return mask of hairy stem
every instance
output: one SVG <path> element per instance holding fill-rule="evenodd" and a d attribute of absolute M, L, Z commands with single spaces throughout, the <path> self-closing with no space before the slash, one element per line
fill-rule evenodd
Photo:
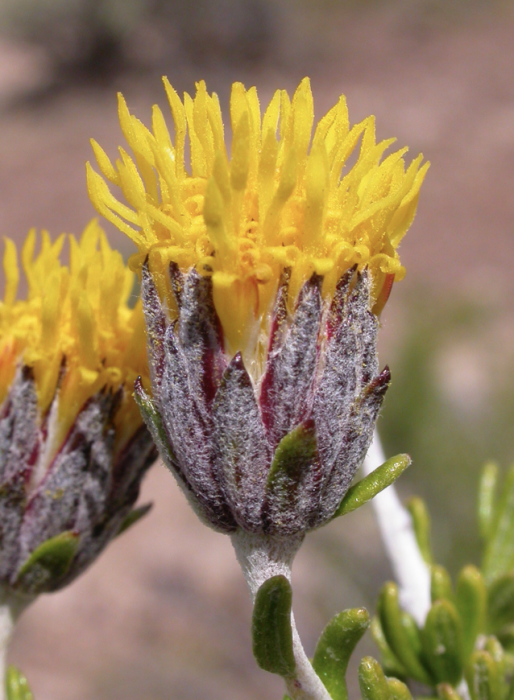
<path fill-rule="evenodd" d="M 23 611 L 30 603 L 32 599 L 27 599 L 15 597 L 0 586 L 0 700 L 6 700 L 6 684 L 7 654 L 10 641 L 16 621 Z"/>
<path fill-rule="evenodd" d="M 254 600 L 261 585 L 268 579 L 281 574 L 291 581 L 291 569 L 293 560 L 303 540 L 303 535 L 294 536 L 281 539 L 268 537 L 263 535 L 249 533 L 239 530 L 232 537 L 232 542 L 240 565 Z M 293 678 L 285 679 L 288 693 L 292 700 L 330 700 L 330 695 L 314 670 L 306 654 L 297 631 L 293 614 L 291 614 L 291 622 L 293 638 L 293 650 L 296 663 L 296 672 Z"/>
<path fill-rule="evenodd" d="M 418 547 L 412 524 L 411 516 L 401 503 L 394 486 L 391 485 L 376 496 L 372 501 L 376 514 L 384 544 L 399 586 L 400 603 L 405 610 L 411 614 L 419 625 L 423 626 L 431 604 L 430 591 L 430 573 Z M 367 475 L 386 461 L 378 433 L 375 429 L 373 441 L 363 464 L 363 474 Z"/>

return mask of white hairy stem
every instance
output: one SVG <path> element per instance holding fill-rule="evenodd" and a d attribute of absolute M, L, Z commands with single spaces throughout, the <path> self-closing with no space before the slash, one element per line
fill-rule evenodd
<path fill-rule="evenodd" d="M 0 700 L 6 700 L 6 682 L 7 660 L 7 654 L 10 641 L 17 619 L 32 600 L 31 598 L 23 598 L 15 597 L 0 586 Z"/>
<path fill-rule="evenodd" d="M 419 626 L 423 626 L 431 604 L 430 590 L 431 580 L 429 568 L 422 556 L 417 543 L 410 514 L 400 501 L 395 488 L 392 484 L 372 499 L 383 541 L 399 587 L 399 598 L 402 607 L 414 617 Z M 363 464 L 363 471 L 366 476 L 386 461 L 377 431 L 375 429 L 373 441 Z"/>
<path fill-rule="evenodd" d="M 257 534 L 252 534 L 239 530 L 231 537 L 238 561 L 242 569 L 254 601 L 259 589 L 266 580 L 278 575 L 283 575 L 291 583 L 291 569 L 294 558 L 303 540 L 303 535 L 294 536 L 280 539 Z M 288 694 L 292 700 L 331 700 L 330 696 L 319 677 L 315 672 L 306 654 L 297 631 L 293 614 L 291 614 L 291 621 L 293 640 L 293 651 L 296 664 L 295 676 L 285 680 Z"/>

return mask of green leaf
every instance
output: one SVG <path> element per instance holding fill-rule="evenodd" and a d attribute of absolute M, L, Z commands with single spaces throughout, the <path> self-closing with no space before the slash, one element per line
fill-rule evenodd
<path fill-rule="evenodd" d="M 79 540 L 78 532 L 66 531 L 44 542 L 35 549 L 20 569 L 14 587 L 28 587 L 35 591 L 40 590 L 48 582 L 57 582 L 67 573 L 78 548 Z"/>
<path fill-rule="evenodd" d="M 153 506 L 153 503 L 149 503 L 133 509 L 126 515 L 121 524 L 116 536 L 119 536 L 142 518 L 150 511 Z"/>
<path fill-rule="evenodd" d="M 506 655 L 502 646 L 495 636 L 488 636 L 484 644 L 483 649 L 491 655 L 497 667 L 500 697 L 504 698 L 507 690 L 506 675 L 508 670 L 507 667 Z"/>
<path fill-rule="evenodd" d="M 482 650 L 474 652 L 471 658 L 471 661 L 466 670 L 466 677 L 472 700 L 502 700 L 501 695 L 501 687 L 498 665 L 487 651 Z"/>
<path fill-rule="evenodd" d="M 412 700 L 412 696 L 407 686 L 403 682 L 396 678 L 387 678 L 387 682 L 389 690 L 391 694 L 392 700 Z"/>
<path fill-rule="evenodd" d="M 370 656 L 363 658 L 360 664 L 358 675 L 360 688 L 363 700 L 392 700 L 392 695 L 384 674 L 378 662 Z"/>
<path fill-rule="evenodd" d="M 414 617 L 409 613 L 403 610 L 401 612 L 401 623 L 413 650 L 421 659 L 423 652 L 420 631 Z"/>
<path fill-rule="evenodd" d="M 490 631 L 495 632 L 503 628 L 504 626 L 514 622 L 514 572 L 511 572 L 497 578 L 489 587 L 488 596 L 488 627 Z"/>
<path fill-rule="evenodd" d="M 457 580 L 456 599 L 456 605 L 462 624 L 463 642 L 463 659 L 466 660 L 474 650 L 478 635 L 484 632 L 487 606 L 487 590 L 481 573 L 476 567 L 469 565 L 462 569 Z"/>
<path fill-rule="evenodd" d="M 450 684 L 445 683 L 441 683 L 437 685 L 437 694 L 440 700 L 462 700 L 461 696 L 457 692 Z"/>
<path fill-rule="evenodd" d="M 6 675 L 6 692 L 7 700 L 33 700 L 33 696 L 25 677 L 15 666 L 9 666 Z"/>
<path fill-rule="evenodd" d="M 404 615 L 399 606 L 398 597 L 398 586 L 390 581 L 382 589 L 379 599 L 379 614 L 381 626 L 388 644 L 395 655 L 411 677 L 424 683 L 430 684 L 431 679 L 420 658 L 417 650 L 421 646 L 418 639 L 413 645 L 413 630 L 410 622 L 411 618 Z"/>
<path fill-rule="evenodd" d="M 413 497 L 407 502 L 407 506 L 412 518 L 414 531 L 419 549 L 423 558 L 428 565 L 433 565 L 433 557 L 430 539 L 430 517 L 424 501 L 418 497 Z"/>
<path fill-rule="evenodd" d="M 280 575 L 268 579 L 259 589 L 255 599 L 252 622 L 253 653 L 259 666 L 264 670 L 286 677 L 294 676 L 296 666 L 293 651 L 291 620 L 292 594 L 291 585 L 285 576 Z"/>
<path fill-rule="evenodd" d="M 422 635 L 423 648 L 427 662 L 437 682 L 447 682 L 453 685 L 457 684 L 462 676 L 463 669 L 462 664 L 462 625 L 457 611 L 454 605 L 447 600 L 438 600 L 432 606 L 428 613 Z"/>
<path fill-rule="evenodd" d="M 508 667 L 512 666 L 510 673 L 514 678 L 514 625 L 510 624 L 503 628 L 495 634 L 499 640 L 506 654 L 506 660 Z"/>
<path fill-rule="evenodd" d="M 407 672 L 403 665 L 398 660 L 394 653 L 387 642 L 380 623 L 379 617 L 376 616 L 372 618 L 370 630 L 373 638 L 381 653 L 381 663 L 385 672 L 389 676 L 393 676 L 403 678 L 407 677 Z"/>
<path fill-rule="evenodd" d="M 448 600 L 453 602 L 455 599 L 451 578 L 448 572 L 443 566 L 435 564 L 431 566 L 431 598 L 432 602 L 439 600 Z"/>
<path fill-rule="evenodd" d="M 498 480 L 499 470 L 497 464 L 493 462 L 489 462 L 484 466 L 480 480 L 478 494 L 478 518 L 480 535 L 484 541 L 488 540 L 492 531 L 494 520 L 494 514 L 496 502 L 496 491 Z"/>
<path fill-rule="evenodd" d="M 347 700 L 348 696 L 345 678 L 346 671 L 350 657 L 357 644 L 369 626 L 370 622 L 368 611 L 363 608 L 345 610 L 334 617 L 325 628 L 318 642 L 313 660 L 313 667 L 325 686 L 332 700 Z"/>
<path fill-rule="evenodd" d="M 507 684 L 507 690 L 503 696 L 508 700 L 514 700 L 514 687 L 513 668 L 511 663 L 507 662 L 505 665 L 506 670 L 510 679 L 510 684 Z M 506 653 L 506 660 L 510 656 Z M 506 679 L 504 677 L 504 686 Z"/>
<path fill-rule="evenodd" d="M 485 547 L 482 569 L 487 584 L 514 568 L 514 466 L 508 473 L 501 491 L 501 495 L 491 523 L 488 540 Z"/>
<path fill-rule="evenodd" d="M 505 653 L 502 646 L 494 635 L 491 635 L 486 637 L 483 643 L 483 649 L 489 653 L 490 653 L 495 662 L 498 664 L 501 672 L 503 674 L 505 662 Z"/>
<path fill-rule="evenodd" d="M 391 458 L 357 483 L 349 489 L 335 513 L 333 518 L 345 515 L 355 510 L 363 505 L 395 481 L 411 464 L 411 459 L 409 455 L 401 454 Z"/>

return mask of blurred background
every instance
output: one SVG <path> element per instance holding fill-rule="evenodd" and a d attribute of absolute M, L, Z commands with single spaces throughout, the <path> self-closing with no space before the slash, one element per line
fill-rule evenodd
<path fill-rule="evenodd" d="M 20 242 L 30 227 L 79 233 L 94 213 L 86 192 L 83 162 L 91 157 L 89 137 L 95 137 L 112 156 L 121 139 L 116 110 L 116 90 L 122 90 L 132 111 L 148 123 L 153 102 L 167 106 L 159 77 L 165 73 L 178 91 L 194 91 L 194 81 L 204 77 L 227 109 L 230 83 L 235 80 L 257 85 L 262 103 L 280 86 L 293 91 L 304 74 L 311 77 L 318 119 L 345 92 L 353 123 L 374 112 L 380 138 L 396 136 L 400 145 L 408 144 L 414 157 L 420 150 L 433 163 L 422 191 L 417 218 L 400 251 L 408 277 L 396 286 L 382 318 L 381 359 L 392 367 L 393 381 L 379 425 L 388 454 L 409 451 L 415 463 L 399 484 L 403 498 L 416 493 L 426 499 L 432 515 L 434 546 L 438 560 L 455 573 L 465 561 L 479 562 L 480 553 L 474 512 L 477 478 L 484 459 L 493 458 L 506 468 L 514 458 L 514 196 L 514 2 L 487 0 L 0 0 L 0 231 Z M 170 475 L 158 464 L 147 478 L 141 499 L 156 504 L 147 519 L 113 544 L 94 567 L 66 591 L 40 599 L 21 619 L 10 657 L 28 675 L 37 700 L 251 700 L 282 697 L 281 680 L 257 669 L 251 655 L 250 600 L 227 539 L 208 530 L 189 512 Z M 295 608 L 300 630 L 309 652 L 329 617 L 345 607 L 372 606 L 381 583 L 390 576 L 370 505 L 309 537 L 295 565 Z M 130 255 L 130 242 L 106 225 L 112 241 Z M 377 653 L 367 637 L 357 654 Z M 350 673 L 355 689 L 355 664 Z"/>

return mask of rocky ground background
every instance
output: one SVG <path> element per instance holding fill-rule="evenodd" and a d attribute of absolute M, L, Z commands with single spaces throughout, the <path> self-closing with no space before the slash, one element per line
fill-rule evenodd
<path fill-rule="evenodd" d="M 176 89 L 194 91 L 194 81 L 204 77 L 226 107 L 232 80 L 257 85 L 263 103 L 277 86 L 293 90 L 304 75 L 311 76 L 318 118 L 345 92 L 352 122 L 375 113 L 379 138 L 394 136 L 415 156 L 420 150 L 432 163 L 421 197 L 417 219 L 400 252 L 409 274 L 395 289 L 383 317 L 382 358 L 390 364 L 395 380 L 381 422 L 389 451 L 412 451 L 416 464 L 401 486 L 403 495 L 419 492 L 426 497 L 434 515 L 435 543 L 439 558 L 454 570 L 467 557 L 478 558 L 471 499 L 481 461 L 488 455 L 507 461 L 513 458 L 514 278 L 512 271 L 514 252 L 514 4 L 423 0 L 348 3 L 280 2 L 155 2 L 148 17 L 134 1 L 118 16 L 114 10 L 99 40 L 83 15 L 48 17 L 52 4 L 0 1 L 0 80 L 0 231 L 20 242 L 30 227 L 78 233 L 94 214 L 85 189 L 84 162 L 91 157 L 89 138 L 94 136 L 112 155 L 121 141 L 116 112 L 116 90 L 122 90 L 132 111 L 147 121 L 154 101 L 166 105 L 159 74 L 167 74 Z M 171 476 L 158 463 L 146 479 L 141 500 L 155 503 L 149 517 L 117 541 L 84 576 L 66 591 L 40 599 L 24 615 L 16 632 L 10 659 L 28 675 L 37 700 L 252 700 L 282 697 L 282 681 L 257 669 L 251 655 L 249 598 L 228 540 L 203 528 L 187 507 Z M 329 617 L 345 607 L 372 605 L 380 584 L 390 575 L 370 506 L 310 536 L 295 565 L 295 607 L 301 633 L 309 651 Z M 129 242 L 107 225 L 111 240 L 129 254 Z M 360 656 L 374 651 L 370 639 L 359 647 Z"/>

